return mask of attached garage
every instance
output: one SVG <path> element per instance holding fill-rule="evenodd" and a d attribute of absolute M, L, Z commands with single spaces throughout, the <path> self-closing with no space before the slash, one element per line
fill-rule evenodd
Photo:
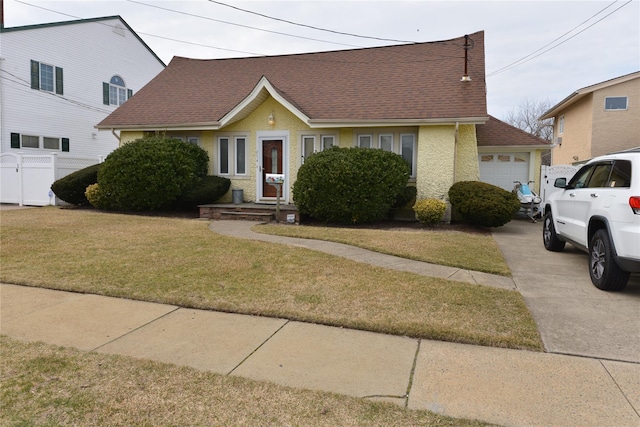
<path fill-rule="evenodd" d="M 476 125 L 476 132 L 478 147 L 478 159 L 480 180 L 497 186 L 509 191 L 513 189 L 515 180 L 525 183 L 534 181 L 532 187 L 535 191 L 539 191 L 541 159 L 542 152 L 549 149 L 549 142 L 512 126 L 489 115 L 489 120 L 483 125 Z"/>
<path fill-rule="evenodd" d="M 515 153 L 501 152 L 499 153 L 479 153 L 479 164 L 480 180 L 497 186 L 509 191 L 513 189 L 515 180 L 526 184 L 529 180 L 530 160 L 530 153 Z"/>

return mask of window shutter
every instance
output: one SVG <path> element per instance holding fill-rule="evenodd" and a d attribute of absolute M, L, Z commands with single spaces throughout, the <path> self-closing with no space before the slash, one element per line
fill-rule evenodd
<path fill-rule="evenodd" d="M 103 82 L 103 103 L 104 105 L 108 105 L 110 104 L 109 91 L 109 83 Z"/>
<path fill-rule="evenodd" d="M 55 73 L 56 85 L 55 90 L 56 94 L 63 95 L 63 69 L 59 67 L 55 67 Z"/>
<path fill-rule="evenodd" d="M 131 98 L 133 95 L 133 91 L 131 89 L 127 89 L 127 100 Z"/>
<path fill-rule="evenodd" d="M 40 86 L 39 77 L 39 62 L 32 60 L 31 61 L 31 88 L 39 90 Z"/>
<path fill-rule="evenodd" d="M 11 144 L 11 148 L 14 149 L 20 149 L 20 134 L 16 133 L 11 133 L 10 138 Z"/>
<path fill-rule="evenodd" d="M 69 138 L 63 138 L 61 139 L 62 143 L 61 150 L 64 152 L 70 152 L 69 141 L 70 143 Z"/>

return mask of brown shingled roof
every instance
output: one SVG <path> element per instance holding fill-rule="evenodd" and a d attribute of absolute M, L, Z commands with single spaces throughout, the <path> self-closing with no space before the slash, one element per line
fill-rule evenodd
<path fill-rule="evenodd" d="M 285 101 L 311 120 L 332 121 L 469 119 L 487 116 L 484 53 L 484 32 L 468 35 L 474 44 L 469 53 L 468 71 L 472 81 L 460 82 L 464 69 L 464 37 L 444 41 L 294 55 L 229 59 L 204 60 L 175 57 L 163 71 L 131 98 L 100 123 L 99 128 L 129 128 L 155 126 L 187 126 L 197 124 L 216 124 L 247 97 L 264 77 Z"/>
<path fill-rule="evenodd" d="M 477 146 L 535 146 L 550 145 L 549 141 L 535 136 L 527 132 L 499 120 L 493 116 L 489 116 L 489 120 L 485 124 L 476 126 Z"/>

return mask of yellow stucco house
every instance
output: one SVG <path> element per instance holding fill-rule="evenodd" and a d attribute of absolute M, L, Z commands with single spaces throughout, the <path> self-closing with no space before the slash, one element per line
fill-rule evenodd
<path fill-rule="evenodd" d="M 576 91 L 546 112 L 540 119 L 554 118 L 552 154 L 552 165 L 581 163 L 594 157 L 639 146 L 640 124 L 640 72 L 635 72 L 583 88 Z"/>
<path fill-rule="evenodd" d="M 483 31 L 450 40 L 383 47 L 278 56 L 207 60 L 175 57 L 165 69 L 133 97 L 97 125 L 97 129 L 112 131 L 125 143 L 152 133 L 160 133 L 198 145 L 208 152 L 211 161 L 209 174 L 229 177 L 232 182 L 232 189 L 242 190 L 244 202 L 268 204 L 276 201 L 275 188 L 265 182 L 267 173 L 285 174 L 281 203 L 294 203 L 291 191 L 298 170 L 308 155 L 332 146 L 377 148 L 398 153 L 408 162 L 411 172 L 410 184 L 416 186 L 418 198 L 446 199 L 451 184 L 463 180 L 478 180 L 480 176 L 476 126 L 487 124 L 486 92 Z M 231 202 L 231 191 L 219 201 Z"/>

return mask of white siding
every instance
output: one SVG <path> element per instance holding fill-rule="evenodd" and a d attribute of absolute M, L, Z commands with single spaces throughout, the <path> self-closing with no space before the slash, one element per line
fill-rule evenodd
<path fill-rule="evenodd" d="M 127 88 L 137 92 L 163 69 L 163 65 L 118 18 L 108 20 L 84 21 L 62 25 L 49 25 L 0 33 L 0 152 L 22 152 L 26 154 L 44 154 L 52 151 L 23 148 L 19 150 L 10 147 L 10 133 L 16 133 L 70 139 L 70 153 L 57 151 L 62 156 L 106 156 L 118 146 L 118 140 L 108 131 L 98 131 L 93 127 L 117 107 L 103 105 L 102 83 L 107 82 L 116 74 L 123 78 Z M 30 88 L 30 59 L 63 68 L 64 95 L 60 96 Z M 114 32 L 116 24 L 125 30 Z"/>

